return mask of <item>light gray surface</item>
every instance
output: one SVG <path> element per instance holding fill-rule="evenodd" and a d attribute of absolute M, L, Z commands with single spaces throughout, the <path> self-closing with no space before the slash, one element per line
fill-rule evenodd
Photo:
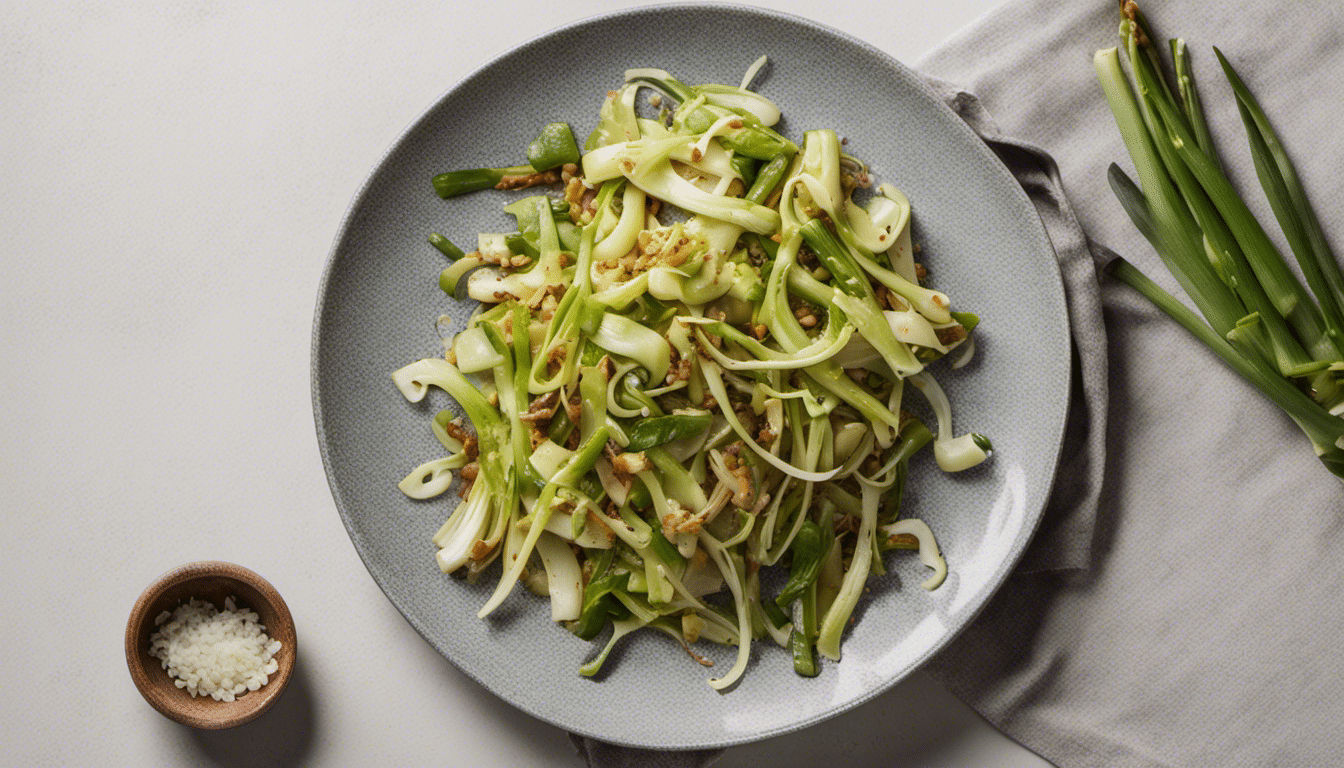
<path fill-rule="evenodd" d="M 1089 573 L 1014 576 L 980 619 L 935 661 L 934 673 L 1029 745 L 1065 766 L 1325 766 L 1344 760 L 1344 659 L 1339 652 L 1344 616 L 1338 594 L 1344 582 L 1344 487 L 1313 458 L 1308 442 L 1286 417 L 1164 316 L 1116 282 L 1102 282 L 1111 363 L 1107 480 Z M 1060 161 L 1064 184 L 1089 235 L 1128 258 L 1171 291 L 1175 283 L 1127 220 L 1107 187 L 1105 169 L 1112 160 L 1132 169 L 1096 82 L 1091 53 L 1118 42 L 1114 7 L 1027 0 L 990 17 L 925 63 L 926 69 L 975 91 L 1005 131 L 1043 146 Z M 1344 10 L 1336 3 L 1241 2 L 1234 9 L 1218 4 L 1171 0 L 1146 6 L 1159 38 L 1181 34 L 1190 46 L 1204 103 L 1226 164 L 1275 240 L 1282 242 L 1258 188 L 1233 98 L 1209 46 L 1218 44 L 1260 99 L 1294 158 L 1338 256 L 1344 248 L 1344 225 L 1333 212 L 1344 193 L 1344 139 L 1336 129 L 1344 99 Z"/>
<path fill-rule="evenodd" d="M 793 730 L 865 701 L 915 669 L 973 617 L 1027 546 L 1053 481 L 1069 392 L 1069 339 L 1062 284 L 1052 248 L 1033 206 L 996 157 L 909 69 L 816 25 L 757 11 L 697 6 L 627 12 L 570 27 L 512 52 L 457 87 L 399 140 L 355 202 L 324 282 L 314 341 L 314 400 L 319 416 L 319 440 L 345 522 L 361 555 L 386 593 L 425 637 L 466 673 L 525 711 L 577 733 L 633 746 L 673 749 L 730 745 Z M 550 622 L 548 603 L 519 590 L 486 622 L 472 618 L 494 589 L 494 572 L 474 585 L 443 577 L 429 541 L 458 500 L 454 494 L 426 503 L 406 498 L 392 481 L 443 451 L 427 424 L 450 400 L 440 391 L 413 407 L 391 386 L 390 372 L 423 357 L 443 354 L 434 320 L 449 313 L 460 330 L 475 302 L 450 302 L 436 286 L 443 259 L 423 238 L 435 229 L 462 244 L 479 231 L 506 231 L 501 205 L 519 195 L 493 192 L 441 202 L 427 184 L 434 172 L 510 156 L 528 141 L 538 121 L 564 119 L 581 136 L 592 131 L 603 95 L 631 64 L 656 64 L 691 82 L 732 82 L 756 56 L 743 51 L 777 51 L 757 85 L 785 111 L 780 128 L 800 143 L 802 130 L 824 124 L 849 139 L 845 150 L 867 160 L 877 181 L 894 183 L 911 199 L 913 228 L 933 284 L 981 317 L 974 360 L 961 371 L 939 366 L 936 376 L 954 404 L 954 427 L 994 436 L 995 459 L 963 474 L 946 475 L 927 457 L 913 465 L 902 511 L 928 522 L 952 568 L 944 585 L 931 594 L 916 587 L 927 575 L 916 558 L 889 556 L 890 574 L 873 578 L 842 646 L 843 659 L 809 680 L 794 674 L 787 651 L 768 642 L 755 644 L 750 668 L 730 694 L 719 694 L 704 682 L 716 673 L 694 664 L 660 633 L 639 633 L 621 642 L 597 683 L 574 673 L 601 646 L 572 637 Z M 516 79 L 569 52 L 575 65 L 543 81 Z M 694 29 L 701 34 L 648 58 L 668 29 Z M 733 662 L 731 648 L 698 648 L 720 668 Z M 678 712 L 674 718 L 630 718 L 629 712 Z M 539 118 L 536 105 L 555 101 Z"/>
<path fill-rule="evenodd" d="M 317 456 L 307 386 L 312 307 L 327 250 L 351 196 L 392 140 L 433 98 L 483 60 L 549 28 L 619 6 L 589 1 L 545 8 L 504 2 L 489 6 L 294 3 L 275 10 L 191 2 L 160 6 L 8 4 L 0 40 L 0 107 L 8 126 L 1 144 L 6 291 L 0 299 L 0 347 L 8 361 L 0 386 L 0 495 L 7 507 L 0 528 L 13 545 L 0 570 L 9 604 L 5 679 L 30 695 L 5 697 L 0 762 L 19 765 L 136 764 L 579 764 L 562 731 L 522 715 L 458 673 L 409 627 L 368 577 L 336 516 Z M 231 560 L 258 570 L 283 592 L 298 622 L 303 657 L 289 692 L 265 718 L 236 732 L 203 734 L 168 723 L 138 698 L 121 659 L 120 637 L 127 612 L 142 587 L 171 566 L 206 557 Z M 1000 736 L 923 675 L 867 704 L 808 731 L 729 751 L 719 765 L 799 765 L 844 758 L 855 764 L 1041 766 L 1041 761 Z M 968 0 L 933 9 L 912 1 L 829 8 L 824 20 L 909 61 L 994 4 Z M 779 3 L 781 9 L 809 15 L 806 3 Z"/>

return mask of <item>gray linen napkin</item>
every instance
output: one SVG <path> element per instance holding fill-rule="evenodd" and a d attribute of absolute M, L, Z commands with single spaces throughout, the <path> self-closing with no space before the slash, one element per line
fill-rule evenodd
<path fill-rule="evenodd" d="M 1058 258 L 1065 286 L 1074 346 L 1074 384 L 1060 468 L 1039 529 L 1017 569 L 1021 573 L 1085 568 L 1088 562 L 1105 457 L 1104 441 L 1107 403 L 1106 341 L 1101 319 L 1099 289 L 1087 240 L 1064 195 L 1055 161 L 1042 150 L 1004 136 L 973 95 L 937 78 L 925 77 L 932 91 L 986 141 L 1019 181 L 1040 214 Z M 659 752 L 621 747 L 571 733 L 571 741 L 592 768 L 694 768 L 711 765 L 724 751 Z"/>
<path fill-rule="evenodd" d="M 1306 441 L 1286 417 L 1179 328 L 1122 285 L 1108 280 L 1101 284 L 1108 350 L 1110 398 L 1104 484 L 1089 570 L 1015 574 L 978 619 L 933 661 L 931 672 L 1006 733 L 1061 766 L 1319 766 L 1344 764 L 1344 600 L 1344 490 L 1315 460 Z M 969 88 L 1006 133 L 1042 146 L 1058 161 L 1062 182 L 1087 237 L 1114 249 L 1178 295 L 1176 285 L 1118 207 L 1106 183 L 1106 166 L 1113 161 L 1132 169 L 1091 68 L 1092 52 L 1117 43 L 1115 3 L 1020 0 L 991 13 L 920 64 L 921 69 Z M 1291 152 L 1337 249 L 1344 252 L 1344 222 L 1328 215 L 1344 191 L 1344 9 L 1336 2 L 1275 3 L 1257 0 L 1234 4 L 1168 0 L 1144 6 L 1160 38 L 1179 33 L 1189 41 L 1205 103 L 1227 166 L 1275 241 L 1282 241 L 1258 189 L 1233 99 L 1209 47 L 1217 44 L 1259 97 Z"/>

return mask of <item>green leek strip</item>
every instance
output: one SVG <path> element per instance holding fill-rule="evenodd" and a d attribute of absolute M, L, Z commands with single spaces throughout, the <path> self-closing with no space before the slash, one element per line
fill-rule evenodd
<path fill-rule="evenodd" d="M 800 618 L 790 639 L 790 646 L 794 660 L 795 670 L 798 674 L 805 676 L 815 676 L 819 671 L 814 652 L 814 645 L 818 631 L 817 622 L 818 605 L 817 598 L 817 582 L 813 581 L 805 589 L 801 598 L 802 602 L 799 614 Z"/>
<path fill-rule="evenodd" d="M 445 199 L 477 191 L 494 187 L 506 176 L 525 176 L 536 172 L 529 164 L 511 167 L 468 169 L 442 173 L 434 176 L 432 180 L 433 188 L 439 197 Z"/>
<path fill-rule="evenodd" d="M 670 455 L 664 447 L 655 446 L 647 449 L 645 454 L 661 475 L 660 479 L 668 497 L 674 499 L 695 514 L 702 512 L 709 503 L 700 483 L 696 481 L 682 464 Z"/>
<path fill-rule="evenodd" d="M 680 176 L 668 161 L 638 166 L 626 176 L 630 181 L 651 195 L 688 211 L 735 224 L 755 233 L 770 234 L 777 230 L 779 225 L 779 215 L 774 211 L 741 198 L 731 198 L 706 192 Z"/>
<path fill-rule="evenodd" d="M 560 167 L 566 164 L 577 164 L 580 159 L 579 151 L 570 126 L 562 122 L 555 122 L 544 126 L 538 136 L 528 145 L 526 154 L 530 165 L 537 171 L 545 171 Z"/>
<path fill-rule="evenodd" d="M 1212 159 L 1216 156 L 1212 137 L 1204 113 L 1202 103 L 1196 87 L 1185 41 L 1181 39 L 1169 40 L 1182 105 L 1200 148 Z"/>
<path fill-rule="evenodd" d="M 1273 210 L 1334 334 L 1344 327 L 1344 279 L 1294 165 L 1259 104 L 1223 54 L 1215 46 L 1214 50 L 1235 93 L 1261 181 Z"/>
<path fill-rule="evenodd" d="M 914 357 L 910 349 L 896 338 L 889 323 L 877 303 L 875 295 L 867 277 L 849 252 L 830 233 L 819 220 L 814 220 L 802 226 L 801 234 L 831 273 L 840 290 L 835 290 L 802 273 L 790 277 L 790 284 L 810 285 L 812 291 L 824 294 L 829 290 L 833 296 L 827 305 L 841 308 L 862 334 L 883 356 L 897 373 L 912 373 L 924 367 Z M 948 315 L 934 322 L 947 322 L 952 318 Z M 942 313 L 947 314 L 945 305 Z"/>
<path fill-rule="evenodd" d="M 851 378 L 837 365 L 832 361 L 827 361 L 820 364 L 811 366 L 804 371 L 808 379 L 836 396 L 857 410 L 874 425 L 884 425 L 891 428 L 899 428 L 899 414 L 893 413 L 880 401 Z"/>
<path fill-rule="evenodd" d="M 450 263 L 462 258 L 465 255 L 463 251 L 444 236 L 438 233 L 431 233 L 428 237 L 428 242 L 449 260 Z"/>
<path fill-rule="evenodd" d="M 1339 348 L 1326 334 L 1326 327 L 1319 310 L 1298 281 L 1249 209 L 1215 162 L 1202 152 L 1175 107 L 1167 100 L 1147 95 L 1168 128 L 1170 145 L 1207 193 L 1246 254 L 1252 269 L 1277 309 L 1295 330 L 1302 343 L 1321 359 L 1342 360 Z"/>
<path fill-rule="evenodd" d="M 706 386 L 719 403 L 724 404 L 723 411 L 724 417 L 737 435 L 752 451 L 776 468 L 788 475 L 809 482 L 823 482 L 829 480 L 836 474 L 836 470 L 825 472 L 813 472 L 794 466 L 773 455 L 758 444 L 753 436 L 749 434 L 732 409 L 729 397 L 717 364 L 709 360 L 701 360 L 701 370 Z"/>
<path fill-rule="evenodd" d="M 579 360 L 580 334 L 580 312 L 591 296 L 592 289 L 589 277 L 595 236 L 602 223 L 608 205 L 620 185 L 616 182 L 607 182 L 600 190 L 595 201 L 598 213 L 590 224 L 583 228 L 574 271 L 574 281 L 564 293 L 549 324 L 538 354 L 533 357 L 528 390 L 531 395 L 543 394 L 566 384 L 576 373 Z M 544 379 L 552 354 L 557 350 L 564 350 L 562 370 L 554 376 Z"/>
<path fill-rule="evenodd" d="M 948 571 L 947 565 L 939 549 L 931 529 L 922 521 L 914 519 L 905 519 L 883 527 L 881 532 L 888 537 L 903 534 L 914 535 L 919 543 L 918 551 L 921 562 L 934 570 L 933 574 L 921 584 L 923 589 L 930 591 L 938 588 L 944 581 Z"/>
<path fill-rule="evenodd" d="M 781 153 L 771 160 L 757 172 L 757 175 L 751 187 L 743 197 L 756 204 L 764 205 L 783 179 L 791 160 L 790 156 Z"/>
<path fill-rule="evenodd" d="M 1159 102 L 1172 105 L 1173 99 L 1160 72 L 1160 65 L 1152 48 L 1138 49 L 1134 25 L 1127 25 L 1129 51 L 1139 92 L 1142 96 L 1139 106 L 1163 165 L 1194 219 L 1195 227 L 1202 232 L 1188 236 L 1199 239 L 1217 276 L 1244 302 L 1246 311 L 1261 314 L 1265 323 L 1256 330 L 1267 335 L 1271 351 L 1268 357 L 1284 373 L 1310 363 L 1310 357 L 1282 319 L 1298 301 L 1290 295 L 1278 291 L 1272 298 L 1263 288 L 1237 239 L 1179 152 L 1180 147 L 1170 137 L 1174 131 L 1185 130 L 1189 136 L 1189 125 L 1175 108 L 1161 108 Z M 1227 297 L 1216 299 L 1231 311 L 1238 309 Z"/>
<path fill-rule="evenodd" d="M 792 559 L 790 577 L 774 602 L 780 608 L 787 608 L 802 595 L 808 586 L 815 584 L 823 560 L 834 540 L 833 533 L 828 540 L 824 534 L 823 529 L 812 520 L 804 520 L 790 548 Z"/>
<path fill-rule="evenodd" d="M 828 658 L 839 661 L 840 657 L 840 642 L 850 616 L 856 606 L 871 568 L 872 548 L 880 498 L 878 491 L 866 485 L 862 487 L 861 502 L 861 519 L 854 552 L 849 569 L 844 574 L 839 592 L 822 620 L 817 641 L 817 651 Z"/>
<path fill-rule="evenodd" d="M 1107 264 L 1106 271 L 1124 281 L 1193 334 L 1236 371 L 1273 401 L 1298 424 L 1312 442 L 1320 459 L 1335 475 L 1344 479 L 1344 450 L 1337 444 L 1344 436 L 1344 419 L 1330 415 L 1300 390 L 1256 359 L 1241 354 L 1225 339 L 1214 331 L 1196 315 L 1121 257 Z"/>
<path fill-rule="evenodd" d="M 777 562 L 787 548 L 791 547 L 807 520 L 811 507 L 815 486 L 812 482 L 803 486 L 797 511 L 792 516 L 792 524 L 784 536 L 773 544 L 765 554 L 764 561 L 770 563 Z M 821 457 L 831 431 L 830 419 L 825 417 L 815 417 L 808 422 L 807 438 L 803 454 L 803 464 L 806 468 L 817 469 L 821 461 Z M 802 431 L 795 424 L 795 433 Z M 839 474 L 839 468 L 834 468 L 832 472 Z"/>
<path fill-rule="evenodd" d="M 579 673 L 586 677 L 593 677 L 600 671 L 601 667 L 619 640 L 632 632 L 645 626 L 645 622 L 635 617 L 624 619 L 616 619 L 612 621 L 613 631 L 609 640 L 597 657 L 580 668 Z"/>
<path fill-rule="evenodd" d="M 737 612 L 739 633 L 738 644 L 738 652 L 733 666 L 727 673 L 720 677 L 709 679 L 709 685 L 716 690 L 724 690 L 738 681 L 745 670 L 750 657 L 751 633 L 749 605 L 745 593 L 745 577 L 736 564 L 734 556 L 726 549 L 724 545 L 707 532 L 702 530 L 699 535 L 699 540 L 711 559 L 719 569 L 732 595 Z"/>
<path fill-rule="evenodd" d="M 580 427 L 580 442 L 586 444 L 597 431 L 606 424 L 606 415 L 608 411 L 607 383 L 603 374 L 599 368 L 585 366 L 580 369 L 579 389 L 581 405 Z"/>
<path fill-rule="evenodd" d="M 1184 199 L 1203 235 L 1203 246 L 1223 281 L 1241 298 L 1248 312 L 1260 313 L 1264 321 L 1263 327 L 1273 350 L 1271 358 L 1283 373 L 1307 365 L 1312 360 L 1280 313 L 1296 302 L 1290 296 L 1277 302 L 1267 294 L 1239 243 L 1213 202 L 1172 147 L 1158 137 L 1156 145 L 1166 164 L 1177 189 Z M 1161 117 L 1153 114 L 1150 118 L 1159 128 L 1175 117 L 1166 110 Z M 1144 81 L 1157 75 L 1142 66 L 1138 72 Z"/>
<path fill-rule="evenodd" d="M 478 613 L 478 618 L 485 618 L 505 600 L 518 580 L 535 545 L 553 510 L 552 502 L 559 487 L 570 487 L 591 469 L 605 446 L 609 432 L 606 427 L 601 427 L 582 446 L 559 473 L 547 483 L 534 507 L 526 537 L 512 562 L 505 561 L 506 570 L 491 597 Z"/>
<path fill-rule="evenodd" d="M 1158 245 L 1156 249 L 1172 274 L 1220 335 L 1229 332 L 1246 313 L 1243 306 L 1215 273 L 1202 248 L 1202 236 L 1166 171 L 1144 122 L 1137 103 L 1119 63 L 1118 49 L 1111 48 L 1095 53 L 1094 65 L 1116 122 L 1139 176 L 1139 180 L 1147 200 Z"/>
<path fill-rule="evenodd" d="M 546 484 L 530 461 L 530 430 L 523 425 L 520 417 L 524 411 L 523 404 L 526 400 L 526 390 L 517 388 L 520 373 L 525 374 L 527 369 L 513 363 L 517 342 L 512 349 L 492 323 L 479 326 L 496 350 L 506 359 L 493 369 L 499 396 L 500 410 L 507 420 L 509 427 L 512 466 L 528 484 L 540 489 Z M 521 337 L 523 351 L 527 353 L 527 337 L 525 333 L 515 334 L 515 342 Z M 522 312 L 526 313 L 526 307 L 518 307 Z"/>
<path fill-rule="evenodd" d="M 870 477 L 864 478 L 863 482 L 877 488 L 891 487 L 896 481 L 895 471 L 903 464 L 907 464 L 911 457 L 927 444 L 933 440 L 933 434 L 923 423 L 916 419 L 911 419 L 901 431 L 901 442 L 895 451 L 893 451 L 884 465 Z M 891 474 L 886 481 L 877 479 Z"/>
<path fill-rule="evenodd" d="M 662 334 L 615 313 L 606 313 L 602 318 L 601 323 L 591 340 L 607 351 L 635 360 L 649 372 L 650 381 L 661 382 L 665 377 L 670 366 L 671 347 Z"/>
<path fill-rule="evenodd" d="M 731 370 L 795 370 L 823 362 L 837 354 L 849 341 L 853 333 L 853 327 L 847 324 L 842 310 L 833 306 L 826 330 L 807 346 L 790 353 L 782 353 L 770 349 L 760 342 L 722 322 L 696 319 L 693 324 L 703 325 L 705 330 L 742 345 L 747 351 L 756 356 L 756 360 L 739 360 L 730 357 L 710 343 L 701 329 L 696 329 L 697 338 L 701 343 L 701 348 L 725 368 Z"/>
<path fill-rule="evenodd" d="M 702 433 L 708 428 L 712 421 L 712 415 L 707 410 L 695 413 L 678 413 L 644 419 L 634 424 L 628 432 L 630 440 L 626 447 L 627 451 L 641 451 Z"/>
<path fill-rule="evenodd" d="M 502 422 L 498 412 L 462 374 L 458 368 L 445 360 L 436 358 L 428 358 L 408 365 L 393 373 L 392 379 L 409 402 L 420 402 L 426 395 L 430 386 L 436 386 L 444 390 L 460 404 L 478 430 Z"/>

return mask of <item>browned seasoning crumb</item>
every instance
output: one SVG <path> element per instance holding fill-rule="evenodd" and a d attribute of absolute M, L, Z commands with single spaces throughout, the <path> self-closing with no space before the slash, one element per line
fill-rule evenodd
<path fill-rule="evenodd" d="M 616 455 L 611 458 L 612 467 L 619 479 L 623 475 L 629 476 L 652 468 L 652 464 L 643 452 L 624 452 Z"/>
<path fill-rule="evenodd" d="M 494 548 L 482 540 L 477 539 L 472 545 L 470 553 L 471 559 L 479 562 L 490 555 Z"/>
<path fill-rule="evenodd" d="M 569 217 L 574 224 L 583 224 L 591 221 L 595 213 L 595 200 L 597 193 L 597 189 L 590 189 L 584 185 L 582 177 L 577 175 L 567 180 L 562 200 L 570 204 Z"/>
<path fill-rule="evenodd" d="M 534 450 L 549 439 L 548 433 L 538 425 L 532 425 L 529 436 L 532 450 Z"/>
<path fill-rule="evenodd" d="M 950 346 L 966 338 L 967 334 L 963 326 L 958 325 L 954 325 L 943 328 L 935 329 L 935 334 L 939 342 L 945 346 Z"/>
<path fill-rule="evenodd" d="M 565 403 L 566 414 L 571 421 L 576 423 L 580 420 L 582 411 L 582 399 L 576 391 Z"/>
<path fill-rule="evenodd" d="M 476 436 L 464 428 L 459 418 L 448 422 L 444 427 L 445 433 L 463 444 L 463 450 L 470 459 L 475 459 L 478 454 L 478 446 Z"/>
<path fill-rule="evenodd" d="M 458 492 L 460 498 L 466 499 L 470 490 L 479 472 L 479 464 L 472 462 L 464 466 L 459 472 L 462 482 Z"/>
<path fill-rule="evenodd" d="M 542 421 L 548 421 L 553 418 L 558 406 L 559 390 L 552 390 L 532 400 L 527 412 L 519 417 L 521 421 L 528 424 L 535 424 Z"/>
<path fill-rule="evenodd" d="M 529 188 L 535 186 L 558 183 L 560 179 L 560 173 L 555 170 L 515 176 L 505 176 L 495 185 L 495 189 L 504 190 L 511 190 Z"/>
<path fill-rule="evenodd" d="M 918 538 L 912 534 L 904 533 L 899 534 L 894 534 L 888 537 L 887 542 L 887 546 L 901 549 L 919 549 L 919 543 Z"/>
<path fill-rule="evenodd" d="M 1134 30 L 1137 44 L 1141 47 L 1148 47 L 1151 43 L 1144 33 L 1141 27 L 1137 26 L 1137 15 L 1139 11 L 1138 5 L 1132 0 L 1121 0 L 1120 3 L 1121 12 L 1129 21 L 1134 23 Z"/>
<path fill-rule="evenodd" d="M 668 385 L 676 383 L 680 381 L 689 381 L 692 371 L 692 361 L 687 358 L 680 358 L 674 366 L 670 368 L 664 383 Z"/>

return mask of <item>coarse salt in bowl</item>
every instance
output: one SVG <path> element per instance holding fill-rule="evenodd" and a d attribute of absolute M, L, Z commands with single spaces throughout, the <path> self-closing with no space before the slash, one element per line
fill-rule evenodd
<path fill-rule="evenodd" d="M 133 608 L 126 630 L 126 655 L 132 678 L 148 703 L 170 719 L 196 728 L 223 729 L 241 725 L 259 716 L 277 700 L 293 673 L 297 647 L 293 619 L 283 599 L 270 583 L 250 570 L 231 563 L 210 561 L 188 564 L 164 574 L 146 589 Z"/>

